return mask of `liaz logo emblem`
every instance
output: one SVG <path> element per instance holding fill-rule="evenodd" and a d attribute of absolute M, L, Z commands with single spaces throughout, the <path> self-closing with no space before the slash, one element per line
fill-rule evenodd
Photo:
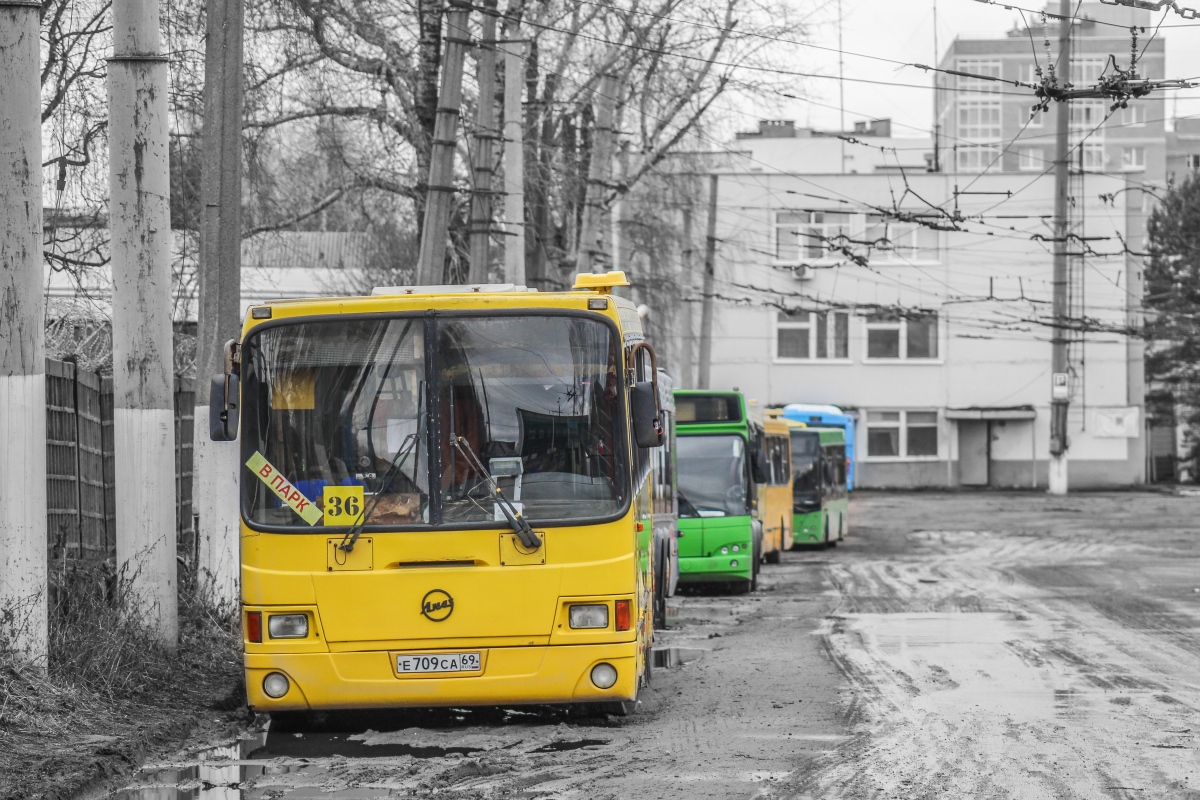
<path fill-rule="evenodd" d="M 454 601 L 451 595 L 440 589 L 430 590 L 424 597 L 421 606 L 421 614 L 431 621 L 439 622 L 445 620 L 452 614 L 454 607 Z"/>

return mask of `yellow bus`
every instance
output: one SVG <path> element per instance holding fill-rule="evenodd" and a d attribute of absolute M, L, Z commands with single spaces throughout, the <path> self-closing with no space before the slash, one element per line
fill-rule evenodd
<path fill-rule="evenodd" d="M 662 444 L 654 361 L 632 302 L 612 294 L 612 287 L 628 285 L 623 273 L 581 274 L 573 292 L 543 293 L 512 286 L 405 287 L 375 291 L 374 296 L 274 302 L 250 309 L 239 342 L 230 345 L 227 373 L 212 379 L 212 438 L 228 441 L 241 434 L 241 569 L 246 686 L 250 708 L 273 715 L 322 709 L 595 702 L 611 713 L 631 714 L 650 667 L 653 577 L 650 469 L 652 448 Z"/>
<path fill-rule="evenodd" d="M 762 423 L 762 431 L 760 435 L 764 482 L 759 485 L 759 500 L 757 514 L 763 528 L 762 553 L 767 564 L 779 564 L 782 551 L 790 549 L 792 542 L 792 491 L 790 429 L 787 421 L 768 415 Z"/>

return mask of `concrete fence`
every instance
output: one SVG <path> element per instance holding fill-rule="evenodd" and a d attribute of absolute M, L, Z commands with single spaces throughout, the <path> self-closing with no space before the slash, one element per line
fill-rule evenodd
<path fill-rule="evenodd" d="M 52 558 L 104 559 L 115 554 L 115 523 L 113 399 L 112 379 L 77 367 L 74 363 L 46 359 L 47 437 L 47 502 L 48 544 Z M 179 554 L 187 559 L 195 556 L 192 495 L 194 379 L 176 377 L 174 385 L 176 520 Z"/>

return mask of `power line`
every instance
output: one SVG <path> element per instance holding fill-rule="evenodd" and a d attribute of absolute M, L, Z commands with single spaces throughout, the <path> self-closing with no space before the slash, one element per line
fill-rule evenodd
<path fill-rule="evenodd" d="M 837 76 L 722 61 L 619 41 L 526 20 L 522 23 L 541 29 L 569 35 L 617 47 L 622 47 L 642 52 L 700 62 L 710 65 L 790 77 L 801 77 L 843 81 L 905 88 L 928 89 L 934 88 L 921 84 L 914 84 L 858 78 L 841 78 Z M 1032 88 L 1031 84 L 1018 81 L 1001 79 L 995 76 L 983 76 L 951 70 L 940 70 L 921 64 L 904 64 L 926 70 L 931 70 L 1007 84 Z M 979 93 L 993 95 L 1026 96 L 1020 93 L 961 88 L 955 88 L 944 91 L 967 93 Z"/>

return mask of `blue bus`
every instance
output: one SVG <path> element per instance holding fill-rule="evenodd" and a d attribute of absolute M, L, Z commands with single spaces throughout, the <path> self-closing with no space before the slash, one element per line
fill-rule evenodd
<path fill-rule="evenodd" d="M 783 407 L 782 415 L 786 419 L 803 422 L 809 425 L 844 428 L 845 432 L 845 444 L 847 464 L 846 490 L 853 490 L 856 460 L 855 455 L 855 418 L 836 406 L 819 404 L 788 404 Z"/>

